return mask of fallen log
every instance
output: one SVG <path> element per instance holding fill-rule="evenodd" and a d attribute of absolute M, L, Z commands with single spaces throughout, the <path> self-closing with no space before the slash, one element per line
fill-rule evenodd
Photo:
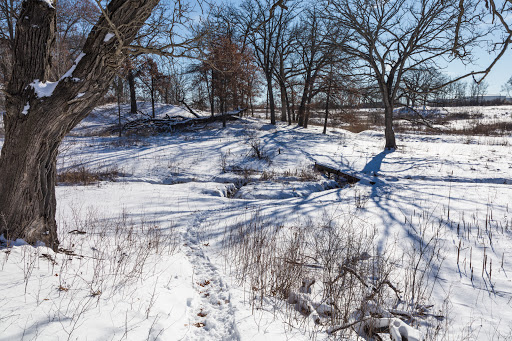
<path fill-rule="evenodd" d="M 328 178 L 330 178 L 332 173 L 333 174 L 339 178 L 343 178 L 347 183 L 352 184 L 359 182 L 361 179 L 359 178 L 331 167 L 321 164 L 315 162 L 315 164 L 314 168 L 320 172 L 325 173 L 327 173 Z"/>
<path fill-rule="evenodd" d="M 189 118 L 179 115 L 171 117 L 167 116 L 163 118 L 141 118 L 130 121 L 123 125 L 120 131 L 139 130 L 147 130 L 145 129 L 153 130 L 157 132 L 165 132 L 192 126 L 203 124 L 207 124 L 218 121 L 229 120 L 231 121 L 239 119 L 238 115 L 247 109 L 241 109 L 236 111 L 219 115 L 204 117 Z"/>

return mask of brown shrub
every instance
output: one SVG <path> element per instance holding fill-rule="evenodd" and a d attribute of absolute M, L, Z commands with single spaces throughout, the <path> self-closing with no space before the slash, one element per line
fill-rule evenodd
<path fill-rule="evenodd" d="M 89 185 L 98 183 L 100 181 L 115 181 L 120 175 L 119 170 L 115 167 L 110 168 L 105 170 L 94 170 L 88 169 L 84 166 L 80 166 L 80 167 L 69 169 L 65 171 L 61 172 L 57 175 L 57 181 L 59 184 L 72 185 Z"/>

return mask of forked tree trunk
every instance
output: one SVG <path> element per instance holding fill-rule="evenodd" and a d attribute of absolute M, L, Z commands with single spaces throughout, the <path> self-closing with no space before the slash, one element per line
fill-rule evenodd
<path fill-rule="evenodd" d="M 389 79 L 387 84 L 382 81 L 379 84 L 381 90 L 382 96 L 385 112 L 384 111 L 385 119 L 385 150 L 393 150 L 397 149 L 395 136 L 393 126 L 393 118 L 394 100 L 392 94 L 392 87 L 391 82 Z"/>
<path fill-rule="evenodd" d="M 9 239 L 23 238 L 29 243 L 43 242 L 54 249 L 58 249 L 57 225 L 55 220 L 56 204 L 55 192 L 56 172 L 56 160 L 59 146 L 64 136 L 84 118 L 88 115 L 97 102 L 103 97 L 123 60 L 124 46 L 129 44 L 158 2 L 157 0 L 112 0 L 107 7 L 111 23 L 117 27 L 119 36 L 123 38 L 123 43 L 116 38 L 105 41 L 105 36 L 113 29 L 103 15 L 91 31 L 80 56 L 73 67 L 56 83 L 45 83 L 45 90 L 54 88 L 52 92 L 38 93 L 34 90 L 40 82 L 46 82 L 50 70 L 52 46 L 55 38 L 55 27 L 56 17 L 55 8 L 44 1 L 28 0 L 23 3 L 16 29 L 13 72 L 6 92 L 5 139 L 0 158 L 0 234 Z"/>
<path fill-rule="evenodd" d="M 306 106 L 306 111 L 304 117 L 303 127 L 306 128 L 308 128 L 309 120 L 311 112 L 311 103 L 312 101 L 311 92 L 308 97 L 307 103 Z"/>

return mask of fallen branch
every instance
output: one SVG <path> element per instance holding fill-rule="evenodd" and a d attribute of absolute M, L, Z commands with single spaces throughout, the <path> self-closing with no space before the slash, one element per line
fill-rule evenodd
<path fill-rule="evenodd" d="M 122 127 L 122 131 L 132 130 L 151 129 L 160 132 L 164 132 L 196 125 L 201 124 L 208 124 L 216 121 L 231 120 L 235 120 L 239 119 L 238 115 L 246 109 L 242 109 L 237 111 L 215 116 L 193 118 L 189 118 L 179 115 L 171 117 L 166 115 L 164 118 L 142 118 L 133 120 L 128 122 Z"/>
<path fill-rule="evenodd" d="M 323 173 L 327 173 L 329 178 L 331 174 L 333 174 L 346 180 L 349 184 L 353 184 L 359 182 L 361 179 L 339 170 L 322 164 L 316 163 L 315 162 L 314 168 L 319 171 Z"/>
<path fill-rule="evenodd" d="M 401 117 L 401 119 L 405 120 L 411 123 L 418 125 L 424 125 L 433 130 L 440 131 L 442 130 L 438 128 L 433 126 L 433 123 L 428 120 L 415 109 L 411 107 L 407 106 L 404 107 L 406 108 L 412 112 L 418 119 L 419 120 L 415 120 L 411 118 Z"/>
<path fill-rule="evenodd" d="M 178 102 L 182 103 L 185 106 L 187 110 L 197 118 L 201 118 L 201 116 L 194 112 L 186 103 L 184 99 L 184 98 Z"/>

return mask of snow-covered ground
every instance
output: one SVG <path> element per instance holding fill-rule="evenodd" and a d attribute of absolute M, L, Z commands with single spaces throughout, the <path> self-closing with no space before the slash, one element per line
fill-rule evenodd
<path fill-rule="evenodd" d="M 263 290 L 237 276 L 236 252 L 244 249 L 227 239 L 236 231 L 257 218 L 266 221 L 260 228 L 285 235 L 299 226 L 312 225 L 305 236 L 320 236 L 326 220 L 342 233 L 358 236 L 375 230 L 374 242 L 365 254 L 372 259 L 387 259 L 391 281 L 405 298 L 413 269 L 422 287 L 415 299 L 426 306 L 425 318 L 416 316 L 412 325 L 425 336 L 432 335 L 426 324 L 435 315 L 444 329 L 433 338 L 455 340 L 510 340 L 512 336 L 512 175 L 511 136 L 495 138 L 457 136 L 398 134 L 398 151 L 383 152 L 384 138 L 381 131 L 365 131 L 358 134 L 332 128 L 323 136 L 319 127 L 304 129 L 286 125 L 270 126 L 266 122 L 248 118 L 228 123 L 227 129 L 213 123 L 206 128 L 145 137 L 99 137 L 92 133 L 108 123 L 116 124 L 115 107 L 102 107 L 64 140 L 58 162 L 59 172 L 81 169 L 120 173 L 115 182 L 104 181 L 88 186 L 64 184 L 57 186 L 59 234 L 63 251 L 56 254 L 46 248 L 18 244 L 0 249 L 0 340 L 303 340 L 328 338 L 329 323 L 318 326 L 276 295 L 258 296 Z M 315 161 L 361 178 L 361 182 L 339 188 L 332 180 L 310 171 Z M 184 114 L 177 108 L 159 107 L 162 113 Z M 312 288 L 321 293 L 321 277 Z M 349 338 L 358 339 L 354 331 Z"/>

